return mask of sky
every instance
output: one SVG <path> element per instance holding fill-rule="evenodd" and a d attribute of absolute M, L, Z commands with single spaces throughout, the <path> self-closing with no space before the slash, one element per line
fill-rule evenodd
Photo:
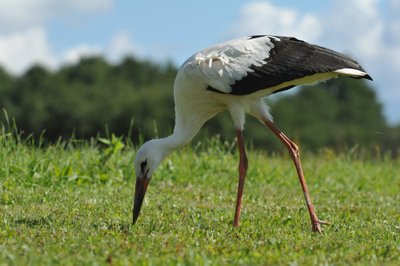
<path fill-rule="evenodd" d="M 124 56 L 129 55 L 162 63 L 168 60 L 179 66 L 187 58 L 197 51 L 219 42 L 244 35 L 265 34 L 292 36 L 348 54 L 359 62 L 375 80 L 371 84 L 377 93 L 379 101 L 383 104 L 385 117 L 392 123 L 400 123 L 400 0 L 318 0 L 298 1 L 294 0 L 282 1 L 278 0 L 258 1 L 233 0 L 229 1 L 205 0 L 200 1 L 174 0 L 84 0 L 0 0 L 0 65 L 15 75 L 21 75 L 32 65 L 38 63 L 56 71 L 61 65 L 77 63 L 82 56 L 95 55 L 102 55 L 112 63 L 118 63 Z"/>

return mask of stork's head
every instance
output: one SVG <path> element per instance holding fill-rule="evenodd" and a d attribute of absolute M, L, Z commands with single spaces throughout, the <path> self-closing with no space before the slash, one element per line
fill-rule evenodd
<path fill-rule="evenodd" d="M 139 215 L 142 204 L 146 191 L 148 185 L 155 170 L 160 163 L 165 157 L 168 154 L 163 144 L 162 140 L 158 139 L 154 139 L 147 142 L 139 149 L 137 153 L 135 158 L 134 163 L 136 174 L 136 183 L 134 199 L 133 218 L 133 223 L 135 223 Z"/>

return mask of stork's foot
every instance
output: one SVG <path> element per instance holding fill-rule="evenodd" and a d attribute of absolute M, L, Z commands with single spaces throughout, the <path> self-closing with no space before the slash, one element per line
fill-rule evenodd
<path fill-rule="evenodd" d="M 317 219 L 317 220 L 312 222 L 312 230 L 313 232 L 317 232 L 322 235 L 323 235 L 323 231 L 321 227 L 321 225 L 330 225 L 330 223 L 329 222 Z"/>

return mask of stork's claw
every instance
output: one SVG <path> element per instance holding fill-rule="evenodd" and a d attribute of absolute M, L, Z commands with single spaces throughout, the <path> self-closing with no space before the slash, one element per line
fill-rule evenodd
<path fill-rule="evenodd" d="M 322 235 L 323 235 L 323 231 L 321 227 L 321 225 L 328 225 L 332 224 L 326 221 L 320 220 L 318 218 L 318 220 L 312 223 L 312 230 L 313 232 L 317 232 Z"/>

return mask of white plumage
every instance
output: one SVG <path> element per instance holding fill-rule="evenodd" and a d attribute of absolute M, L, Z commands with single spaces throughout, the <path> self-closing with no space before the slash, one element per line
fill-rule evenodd
<path fill-rule="evenodd" d="M 257 66 L 261 66 L 266 63 L 264 60 L 269 57 L 269 52 L 274 46 L 270 39 L 276 37 L 269 37 L 250 39 L 247 37 L 236 39 L 218 44 L 212 47 L 199 52 L 188 59 L 183 65 L 180 71 L 184 71 L 187 75 L 196 79 L 200 82 L 205 82 L 210 86 L 224 93 L 231 93 L 231 85 L 246 76 L 248 72 L 254 72 L 250 68 L 252 65 Z"/>
<path fill-rule="evenodd" d="M 257 35 L 224 42 L 198 52 L 186 60 L 178 71 L 174 86 L 175 114 L 176 118 L 173 134 L 165 138 L 151 140 L 145 143 L 138 151 L 134 162 L 137 176 L 133 214 L 133 223 L 137 220 L 148 184 L 156 168 L 168 154 L 190 142 L 206 121 L 222 111 L 229 111 L 236 131 L 240 158 L 239 167 L 239 182 L 234 225 L 239 226 L 240 212 L 244 182 L 247 170 L 247 160 L 242 133 L 244 126 L 246 113 L 251 115 L 269 127 L 288 149 L 295 165 L 304 194 L 312 223 L 313 230 L 321 233 L 321 222 L 316 215 L 307 188 L 302 170 L 299 156 L 298 147 L 273 124 L 268 107 L 263 100 L 264 96 L 302 84 L 342 76 L 371 79 L 359 64 L 346 56 L 328 49 L 288 37 Z"/>

